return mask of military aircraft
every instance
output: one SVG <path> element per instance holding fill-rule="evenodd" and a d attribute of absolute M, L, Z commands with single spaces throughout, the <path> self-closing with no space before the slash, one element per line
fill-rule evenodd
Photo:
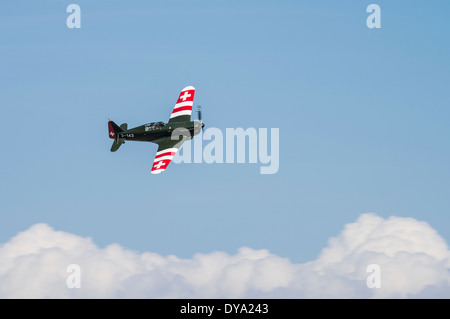
<path fill-rule="evenodd" d="M 119 126 L 111 120 L 108 123 L 109 137 L 114 140 L 111 148 L 111 152 L 117 151 L 122 144 L 127 140 L 134 141 L 146 141 L 155 143 L 159 146 L 155 157 L 151 171 L 152 174 L 159 174 L 165 170 L 173 158 L 185 139 L 179 137 L 178 132 L 188 132 L 190 138 L 200 133 L 200 129 L 204 127 L 201 116 L 201 108 L 198 106 L 198 121 L 191 121 L 191 116 L 195 91 L 194 86 L 188 86 L 182 90 L 174 107 L 168 123 L 161 122 L 153 122 L 129 129 L 127 127 L 127 123 L 124 123 Z M 178 139 L 173 139 L 172 136 L 174 132 Z"/>

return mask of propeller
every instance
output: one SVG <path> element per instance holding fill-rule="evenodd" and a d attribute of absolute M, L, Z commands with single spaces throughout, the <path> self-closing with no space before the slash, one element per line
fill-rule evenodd
<path fill-rule="evenodd" d="M 202 122 L 202 110 L 201 106 L 197 106 L 197 108 L 198 120 L 201 125 L 202 129 L 202 131 L 204 130 L 204 126 L 205 126 Z"/>

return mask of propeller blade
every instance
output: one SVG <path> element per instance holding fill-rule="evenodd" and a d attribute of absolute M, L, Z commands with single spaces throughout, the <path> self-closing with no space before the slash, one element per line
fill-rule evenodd
<path fill-rule="evenodd" d="M 199 106 L 197 107 L 198 119 L 201 124 L 202 122 L 202 110 L 201 106 Z"/>

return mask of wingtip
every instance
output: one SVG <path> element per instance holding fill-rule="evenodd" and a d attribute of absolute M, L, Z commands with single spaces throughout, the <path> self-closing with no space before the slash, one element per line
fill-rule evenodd
<path fill-rule="evenodd" d="M 195 87 L 191 86 L 189 86 L 185 87 L 183 90 L 182 88 L 182 92 L 188 90 L 195 90 Z"/>

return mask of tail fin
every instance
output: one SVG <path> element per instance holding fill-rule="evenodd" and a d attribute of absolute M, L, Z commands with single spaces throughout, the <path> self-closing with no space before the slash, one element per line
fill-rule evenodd
<path fill-rule="evenodd" d="M 109 133 L 109 137 L 112 139 L 116 139 L 117 135 L 117 133 L 123 132 L 122 128 L 121 128 L 116 124 L 112 121 L 109 121 L 108 124 Z"/>
<path fill-rule="evenodd" d="M 118 138 L 117 133 L 124 132 L 124 128 L 125 130 L 127 129 L 127 125 L 125 123 L 120 126 L 120 127 L 112 121 L 109 121 L 108 124 L 109 133 L 109 137 L 114 140 L 114 141 L 111 147 L 111 152 L 114 152 L 118 150 L 120 146 L 124 143 L 124 139 Z"/>

